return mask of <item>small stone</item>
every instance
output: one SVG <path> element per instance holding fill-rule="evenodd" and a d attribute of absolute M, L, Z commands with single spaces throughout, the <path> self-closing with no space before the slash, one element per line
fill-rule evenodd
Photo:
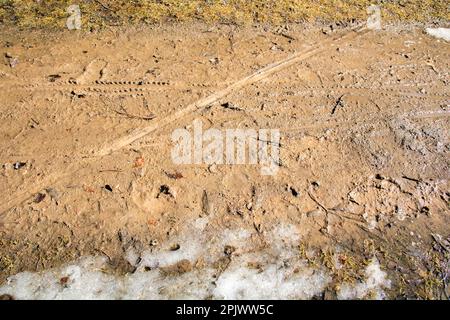
<path fill-rule="evenodd" d="M 13 164 L 13 168 L 16 170 L 18 170 L 26 165 L 26 163 L 24 162 L 17 162 Z"/>
<path fill-rule="evenodd" d="M 16 58 L 10 58 L 9 60 L 9 64 L 11 68 L 14 68 L 19 62 L 20 61 Z"/>

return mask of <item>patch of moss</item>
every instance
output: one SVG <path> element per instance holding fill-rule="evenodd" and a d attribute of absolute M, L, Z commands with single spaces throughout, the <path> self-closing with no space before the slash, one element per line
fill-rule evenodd
<path fill-rule="evenodd" d="M 327 22 L 348 21 L 353 20 L 362 21 L 368 18 L 367 7 L 376 2 L 368 0 L 201 0 L 132 0 L 128 1 L 110 0 L 0 0 L 0 23 L 14 25 L 24 28 L 64 28 L 66 20 L 69 15 L 66 8 L 70 5 L 79 4 L 82 16 L 83 28 L 100 27 L 112 25 L 138 24 L 142 23 L 151 24 L 173 21 L 179 22 L 197 20 L 209 23 L 219 22 L 240 24 L 261 23 L 277 24 L 320 21 Z M 387 21 L 450 21 L 450 13 L 448 2 L 443 0 L 394 0 L 388 1 L 378 0 L 379 4 L 382 8 L 382 17 Z"/>

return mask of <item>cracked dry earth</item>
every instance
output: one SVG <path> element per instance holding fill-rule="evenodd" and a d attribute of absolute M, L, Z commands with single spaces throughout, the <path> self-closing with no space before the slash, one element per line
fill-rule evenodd
<path fill-rule="evenodd" d="M 212 269 L 210 276 L 220 282 L 220 275 L 239 261 L 263 275 L 266 269 L 262 256 L 274 262 L 279 270 L 300 261 L 328 273 L 328 279 L 320 292 L 304 291 L 305 295 L 288 294 L 286 298 L 334 298 L 343 284 L 364 281 L 364 268 L 375 258 L 392 285 L 384 287 L 384 297 L 445 298 L 448 293 L 449 213 L 449 43 L 428 36 L 417 28 L 356 32 L 349 29 L 329 30 L 299 26 L 280 28 L 237 28 L 230 26 L 178 25 L 147 29 L 114 29 L 93 33 L 65 32 L 57 33 L 1 31 L 2 61 L 0 68 L 0 195 L 0 284 L 19 272 L 49 270 L 87 256 L 108 257 L 103 272 L 119 276 L 161 267 L 158 276 L 166 280 Z M 204 128 L 271 128 L 281 130 L 280 166 L 276 176 L 262 176 L 257 165 L 175 165 L 171 158 L 173 129 L 191 128 L 194 119 L 201 120 Z M 161 255 L 167 252 L 181 252 L 181 258 L 143 268 L 143 251 Z M 183 251 L 202 239 L 205 252 Z M 241 230 L 246 236 L 226 237 L 228 230 Z M 370 290 L 354 297 L 370 298 Z M 216 295 L 207 289 L 202 299 Z M 286 258 L 280 248 L 290 247 Z M 294 54 L 296 61 L 285 60 Z M 300 272 L 297 266 L 290 274 Z"/>

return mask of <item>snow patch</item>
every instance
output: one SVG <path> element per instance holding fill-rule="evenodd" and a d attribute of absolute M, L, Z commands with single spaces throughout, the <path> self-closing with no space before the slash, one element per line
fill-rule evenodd
<path fill-rule="evenodd" d="M 365 274 L 366 278 L 364 282 L 360 282 L 356 284 L 343 283 L 340 287 L 340 289 L 337 295 L 338 299 L 344 300 L 355 299 L 361 299 L 369 297 L 373 299 L 380 300 L 385 298 L 385 294 L 383 289 L 391 287 L 391 282 L 387 278 L 387 274 L 381 270 L 379 262 L 376 258 L 373 258 L 370 264 L 366 267 Z"/>
<path fill-rule="evenodd" d="M 440 39 L 442 39 L 446 41 L 450 41 L 450 28 L 426 28 L 426 32 L 430 35 Z"/>
<path fill-rule="evenodd" d="M 100 257 L 93 258 L 89 257 L 76 262 L 60 269 L 56 269 L 41 273 L 37 273 L 23 272 L 9 278 L 4 286 L 0 287 L 0 294 L 9 294 L 18 299 L 37 299 L 48 300 L 71 299 L 101 299 L 116 298 L 118 283 L 110 276 L 101 271 L 106 261 L 106 258 Z"/>
<path fill-rule="evenodd" d="M 173 265 L 182 260 L 187 260 L 193 263 L 204 253 L 207 241 L 205 233 L 203 232 L 207 225 L 208 220 L 203 218 L 199 218 L 186 226 L 184 230 L 170 241 L 161 245 L 158 249 L 144 252 L 141 257 L 138 267 L 141 268 L 148 268 L 152 269 L 170 266 Z"/>
<path fill-rule="evenodd" d="M 310 299 L 314 296 L 322 293 L 331 281 L 331 277 L 322 270 L 311 269 L 300 263 L 291 263 L 287 261 L 281 261 L 265 264 L 262 262 L 257 262 L 261 255 L 255 256 L 250 255 L 241 257 L 240 262 L 234 262 L 225 271 L 216 282 L 216 287 L 213 291 L 213 296 L 218 299 L 235 300 L 239 300 L 244 299 L 248 300 L 277 299 Z M 252 267 L 248 266 L 251 261 Z"/>
<path fill-rule="evenodd" d="M 18 299 L 187 299 L 308 299 L 321 294 L 333 279 L 324 268 L 311 267 L 299 257 L 298 248 L 300 237 L 297 229 L 294 225 L 281 224 L 258 236 L 266 244 L 261 247 L 252 247 L 251 237 L 255 235 L 255 230 L 235 229 L 218 230 L 208 225 L 208 221 L 203 218 L 194 221 L 186 226 L 177 236 L 151 250 L 141 252 L 130 246 L 124 257 L 137 268 L 134 273 L 121 276 L 109 273 L 107 257 L 86 257 L 62 267 L 37 273 L 23 272 L 9 278 L 5 284 L 0 287 L 0 294 L 8 294 Z M 362 298 L 370 292 L 376 292 L 378 299 L 383 297 L 382 287 L 387 287 L 386 274 L 380 269 L 378 261 L 374 261 L 366 269 L 366 281 L 355 286 L 345 284 L 340 292 L 340 299 Z M 182 261 L 186 267 L 176 268 Z"/>

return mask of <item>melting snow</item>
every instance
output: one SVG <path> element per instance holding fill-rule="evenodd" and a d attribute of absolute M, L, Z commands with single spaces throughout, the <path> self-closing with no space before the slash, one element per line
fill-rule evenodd
<path fill-rule="evenodd" d="M 242 258 L 240 263 L 233 263 L 220 277 L 216 283 L 216 287 L 213 291 L 213 297 L 220 299 L 251 299 L 255 300 L 266 299 L 310 299 L 314 296 L 322 293 L 327 285 L 331 282 L 331 278 L 324 271 L 311 269 L 301 264 L 292 264 L 284 262 L 273 263 L 260 268 L 248 268 L 248 261 L 250 257 L 247 256 Z"/>
<path fill-rule="evenodd" d="M 450 28 L 426 28 L 426 31 L 428 34 L 437 38 L 443 39 L 447 41 L 450 41 Z"/>
<path fill-rule="evenodd" d="M 169 242 L 161 245 L 158 249 L 145 252 L 140 254 L 131 247 L 125 255 L 129 262 L 136 266 L 136 272 L 123 276 L 117 276 L 106 272 L 107 259 L 103 257 L 86 257 L 63 267 L 38 273 L 24 272 L 11 277 L 0 288 L 0 294 L 9 294 L 18 299 L 210 299 L 309 299 L 323 292 L 332 279 L 325 270 L 318 268 L 310 268 L 298 256 L 298 246 L 300 237 L 295 226 L 281 224 L 265 234 L 265 240 L 270 246 L 262 250 L 257 250 L 248 245 L 252 232 L 248 230 L 224 230 L 220 236 L 212 237 L 208 235 L 208 221 L 203 218 L 195 221 L 187 226 L 185 230 Z M 378 298 L 383 298 L 382 286 L 387 286 L 386 274 L 380 270 L 378 261 L 374 261 L 366 270 L 367 280 L 354 286 L 345 284 L 339 294 L 339 298 L 347 299 L 364 297 L 368 292 L 374 291 Z M 175 264 L 183 260 L 187 260 L 194 265 L 199 259 L 203 260 L 204 267 L 170 275 L 163 273 L 161 269 Z M 227 244 L 235 249 L 233 257 L 222 271 L 213 265 L 224 255 L 224 248 Z M 169 250 L 174 243 L 181 246 L 176 252 Z"/>
<path fill-rule="evenodd" d="M 365 271 L 366 278 L 364 282 L 360 282 L 356 284 L 351 284 L 345 283 L 340 286 L 340 290 L 338 293 L 338 299 L 361 299 L 366 298 L 369 294 L 374 299 L 380 300 L 385 298 L 385 294 L 383 289 L 391 287 L 390 279 L 389 281 L 385 272 L 381 270 L 379 262 L 375 257 L 367 267 Z"/>

